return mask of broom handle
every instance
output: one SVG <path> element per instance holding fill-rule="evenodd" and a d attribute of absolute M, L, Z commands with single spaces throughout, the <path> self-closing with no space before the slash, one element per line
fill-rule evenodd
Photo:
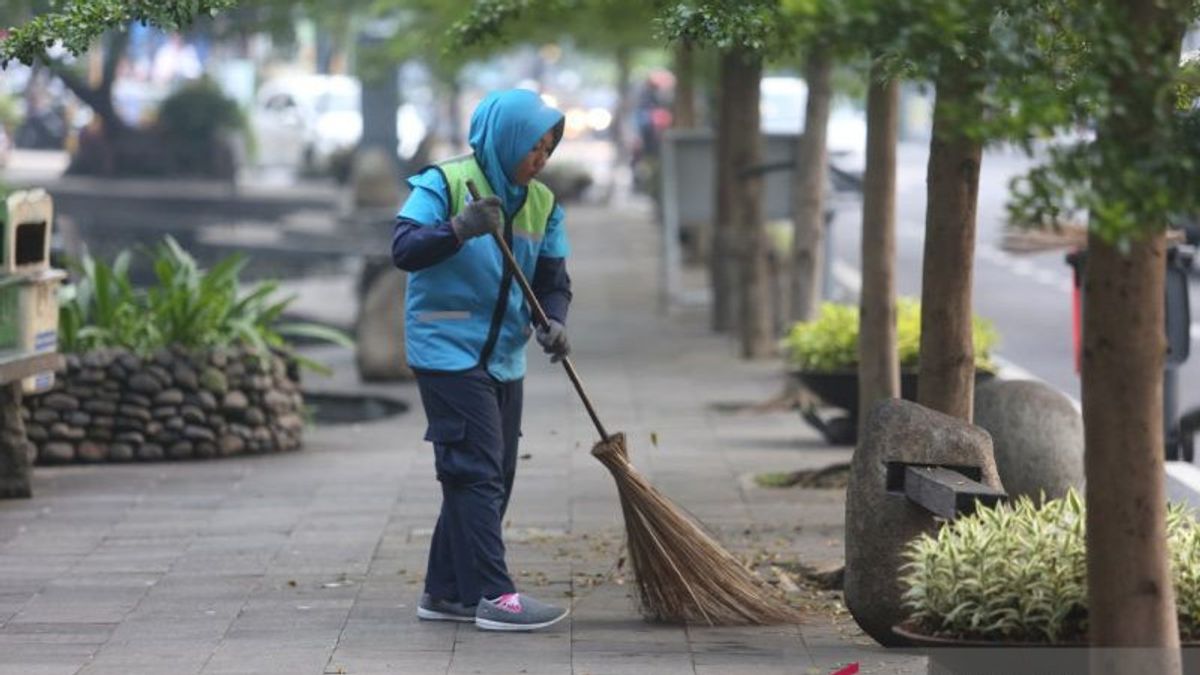
<path fill-rule="evenodd" d="M 549 326 L 549 320 L 517 262 L 509 246 L 500 232 L 493 231 L 492 236 L 498 246 L 533 312 L 535 327 Z M 583 403 L 598 433 L 603 441 L 608 441 L 609 437 L 594 408 L 585 390 L 581 380 L 569 357 L 564 357 L 561 362 L 576 391 Z M 467 180 L 467 187 L 474 201 L 481 198 L 473 180 Z"/>

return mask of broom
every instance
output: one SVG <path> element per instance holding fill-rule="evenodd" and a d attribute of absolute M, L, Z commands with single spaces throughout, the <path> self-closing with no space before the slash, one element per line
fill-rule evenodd
<path fill-rule="evenodd" d="M 714 625 L 791 623 L 799 620 L 799 614 L 773 589 L 748 569 L 655 488 L 630 463 L 623 433 L 609 434 L 601 422 L 570 359 L 564 357 L 561 362 L 601 439 L 592 449 L 592 454 L 609 469 L 616 481 L 625 523 L 630 563 L 635 577 L 642 613 L 647 619 L 668 622 L 703 622 Z M 548 325 L 548 319 L 501 233 L 493 231 L 493 237 L 531 309 L 536 327 Z M 481 198 L 473 181 L 467 181 L 467 187 L 473 199 Z"/>

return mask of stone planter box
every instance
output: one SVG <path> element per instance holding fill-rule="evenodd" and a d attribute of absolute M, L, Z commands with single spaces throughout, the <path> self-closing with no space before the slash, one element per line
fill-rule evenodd
<path fill-rule="evenodd" d="M 122 349 L 100 350 L 80 355 L 66 355 L 66 371 L 59 373 L 53 389 L 41 395 L 24 398 L 22 411 L 29 440 L 35 447 L 37 464 L 206 458 L 294 450 L 301 446 L 304 418 L 297 366 L 275 353 L 265 360 L 243 348 L 223 348 L 198 353 L 165 348 L 146 360 Z"/>

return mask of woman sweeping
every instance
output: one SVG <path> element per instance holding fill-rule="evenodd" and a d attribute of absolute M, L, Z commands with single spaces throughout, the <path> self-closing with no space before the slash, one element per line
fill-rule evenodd
<path fill-rule="evenodd" d="M 517 591 L 507 570 L 501 529 L 514 481 L 519 440 L 526 343 L 532 331 L 530 310 L 490 234 L 502 233 L 550 319 L 547 326 L 536 330 L 536 340 L 555 362 L 570 353 L 564 324 L 572 295 L 564 261 L 569 251 L 562 210 L 547 187 L 534 180 L 561 139 L 564 117 L 529 90 L 510 90 L 489 94 L 473 112 L 469 140 L 473 153 L 435 164 L 408 180 L 412 192 L 397 216 L 392 248 L 395 266 L 410 272 L 406 294 L 405 337 L 408 363 L 416 375 L 428 426 L 425 438 L 434 445 L 436 472 L 444 498 L 431 543 L 424 591 L 417 613 L 421 619 L 472 622 L 486 630 L 532 630 L 549 626 L 568 615 L 565 609 L 545 604 Z M 481 199 L 470 199 L 468 180 L 479 187 Z"/>

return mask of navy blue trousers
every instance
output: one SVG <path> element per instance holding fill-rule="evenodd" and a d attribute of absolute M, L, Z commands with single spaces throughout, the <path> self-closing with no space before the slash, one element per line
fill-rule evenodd
<path fill-rule="evenodd" d="M 416 378 L 429 425 L 425 438 L 434 444 L 436 474 L 442 488 L 443 502 L 432 539 L 424 590 L 435 598 L 475 605 L 480 597 L 492 598 L 516 591 L 506 568 L 502 524 L 514 481 L 522 411 L 523 381 L 499 382 L 481 368 L 462 373 L 419 373 Z"/>

